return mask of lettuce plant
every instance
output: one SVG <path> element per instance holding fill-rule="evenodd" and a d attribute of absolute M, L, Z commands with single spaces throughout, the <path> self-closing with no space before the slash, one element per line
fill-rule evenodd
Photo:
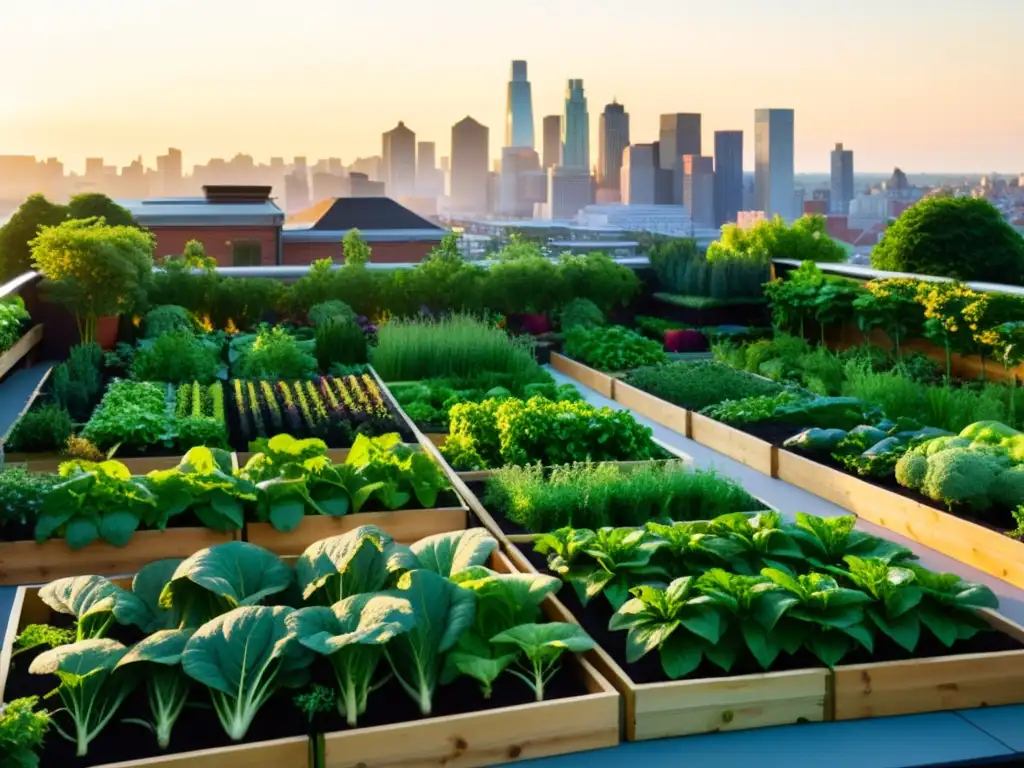
<path fill-rule="evenodd" d="M 913 572 L 915 579 L 923 594 L 922 601 L 918 611 L 922 623 L 948 648 L 957 640 L 968 640 L 978 632 L 989 628 L 989 624 L 977 615 L 977 609 L 998 609 L 998 600 L 992 590 L 982 584 L 965 581 L 955 574 L 936 573 L 922 567 L 911 564 L 907 567 Z"/>
<path fill-rule="evenodd" d="M 670 679 L 677 679 L 691 673 L 701 664 L 706 648 L 719 642 L 725 628 L 722 614 L 715 609 L 715 599 L 697 591 L 695 577 L 687 576 L 673 580 L 665 589 L 641 585 L 631 591 L 633 597 L 622 605 L 610 619 L 609 630 L 628 630 L 626 645 L 626 660 L 631 663 L 658 649 L 663 670 Z"/>
<path fill-rule="evenodd" d="M 100 463 L 78 462 L 67 462 L 61 465 L 59 473 L 62 480 L 52 487 L 46 495 L 35 529 L 35 538 L 40 543 L 59 533 L 63 535 L 71 549 L 78 550 L 101 538 L 114 546 L 122 547 L 126 545 L 143 520 L 156 508 L 156 499 L 142 479 L 134 478 L 122 462 L 106 461 Z"/>
<path fill-rule="evenodd" d="M 169 558 L 152 562 L 142 567 L 133 578 L 131 591 L 148 609 L 150 621 L 143 629 L 148 632 L 176 628 L 178 618 L 173 611 L 160 604 L 160 597 L 164 588 L 172 579 L 176 570 L 183 560 L 179 558 Z"/>
<path fill-rule="evenodd" d="M 302 598 L 308 604 L 331 606 L 349 596 L 382 590 L 391 581 L 395 573 L 416 568 L 419 563 L 407 547 L 396 544 L 390 536 L 374 526 L 361 526 L 344 534 L 315 542 L 300 555 L 295 564 L 295 574 Z"/>
<path fill-rule="evenodd" d="M 420 569 L 407 572 L 401 576 L 394 590 L 385 594 L 407 600 L 412 606 L 415 620 L 410 630 L 395 637 L 385 646 L 385 653 L 399 683 L 418 705 L 423 716 L 431 715 L 434 693 L 438 683 L 444 654 L 454 647 L 462 633 L 473 624 L 476 604 L 473 593 L 430 571 Z"/>
<path fill-rule="evenodd" d="M 844 556 L 875 557 L 894 564 L 917 558 L 911 551 L 894 543 L 855 529 L 856 517 L 851 516 L 823 518 L 798 512 L 796 516 L 796 524 L 789 529 L 789 533 L 798 541 L 809 564 L 817 568 L 842 565 Z"/>
<path fill-rule="evenodd" d="M 159 502 L 157 516 L 152 523 L 162 530 L 171 518 L 188 510 L 192 511 L 206 527 L 222 532 L 238 530 L 244 526 L 244 504 L 256 500 L 256 489 L 246 478 L 236 476 L 233 471 L 231 455 L 225 451 L 198 446 L 188 451 L 175 469 L 153 471 L 146 477 Z"/>
<path fill-rule="evenodd" d="M 699 573 L 714 567 L 728 567 L 744 553 L 743 545 L 728 537 L 709 534 L 709 525 L 705 520 L 691 522 L 675 522 L 671 524 L 647 523 L 646 529 L 654 540 L 662 541 L 662 545 L 657 552 L 655 563 L 665 566 L 666 572 Z"/>
<path fill-rule="evenodd" d="M 375 687 L 373 679 L 379 663 L 384 657 L 384 646 L 395 637 L 411 630 L 417 620 L 409 600 L 380 594 L 358 594 L 344 599 L 330 607 L 309 607 L 296 611 L 287 617 L 286 624 L 304 647 L 327 658 L 332 666 L 341 694 L 337 698 L 338 710 L 350 726 L 356 727 L 358 716 L 366 712 L 368 695 Z"/>
<path fill-rule="evenodd" d="M 128 651 L 120 642 L 106 638 L 94 638 L 63 646 L 44 652 L 33 661 L 29 668 L 31 674 L 56 675 L 61 682 L 56 691 L 73 723 L 73 736 L 64 730 L 55 719 L 50 722 L 58 733 L 76 745 L 76 756 L 83 757 L 87 754 L 90 743 L 110 721 L 137 683 L 137 677 L 115 667 Z"/>
<path fill-rule="evenodd" d="M 250 605 L 237 608 L 215 618 L 198 628 L 186 644 L 180 660 L 187 675 L 209 689 L 216 714 L 231 740 L 239 741 L 244 738 L 261 707 L 281 688 L 299 688 L 307 682 L 313 653 L 297 641 L 299 636 L 287 626 L 287 618 L 293 612 L 291 608 L 255 606 Z"/>
<path fill-rule="evenodd" d="M 498 546 L 498 541 L 482 528 L 472 528 L 466 530 L 433 535 L 422 539 L 411 545 L 411 551 L 417 558 L 421 567 L 447 578 L 467 569 L 483 565 Z"/>
<path fill-rule="evenodd" d="M 419 506 L 426 508 L 436 507 L 439 492 L 451 486 L 438 464 L 424 452 L 414 450 L 402 444 L 400 436 L 395 432 L 372 438 L 359 434 L 355 440 L 345 463 L 353 467 L 370 482 L 381 484 L 375 493 L 376 497 L 386 509 L 393 510 L 405 507 L 413 497 Z"/>
<path fill-rule="evenodd" d="M 582 564 L 571 567 L 567 576 L 584 605 L 602 592 L 615 610 L 628 600 L 629 589 L 639 581 L 649 578 L 664 579 L 667 575 L 661 567 L 651 564 L 651 558 L 665 543 L 651 536 L 643 529 L 619 528 L 600 528 L 584 549 L 584 553 L 593 560 L 593 564 Z"/>
<path fill-rule="evenodd" d="M 181 665 L 182 654 L 188 641 L 193 634 L 193 629 L 172 629 L 157 631 L 133 646 L 118 662 L 116 669 L 121 669 L 130 664 L 146 663 L 145 684 L 153 721 L 134 720 L 154 730 L 160 748 L 165 749 L 169 746 L 172 730 L 186 703 L 191 686 L 191 679 L 185 675 Z"/>
<path fill-rule="evenodd" d="M 55 612 L 74 616 L 76 620 L 76 639 L 80 641 L 105 637 L 115 623 L 147 628 L 152 619 L 149 609 L 136 595 L 119 587 L 105 577 L 96 576 L 63 577 L 40 588 L 39 598 Z"/>
<path fill-rule="evenodd" d="M 559 661 L 565 651 L 577 653 L 594 649 L 595 643 L 579 625 L 559 622 L 540 624 L 525 624 L 515 627 L 492 638 L 491 642 L 498 645 L 512 645 L 522 650 L 528 660 L 527 675 L 513 668 L 508 671 L 524 681 L 534 691 L 537 702 L 543 700 L 546 686 L 560 668 Z"/>
<path fill-rule="evenodd" d="M 229 542 L 201 550 L 180 563 L 160 594 L 159 603 L 162 608 L 174 611 L 175 625 L 183 627 L 198 627 L 218 616 L 240 606 L 254 606 L 271 596 L 284 592 L 293 584 L 293 571 L 274 554 L 256 545 L 245 542 Z"/>
<path fill-rule="evenodd" d="M 723 514 L 708 523 L 708 532 L 731 542 L 738 550 L 731 560 L 731 566 L 738 574 L 755 575 L 765 567 L 777 567 L 783 563 L 803 560 L 803 553 L 789 526 L 785 525 L 779 512 L 767 511 L 752 516 L 744 513 Z"/>

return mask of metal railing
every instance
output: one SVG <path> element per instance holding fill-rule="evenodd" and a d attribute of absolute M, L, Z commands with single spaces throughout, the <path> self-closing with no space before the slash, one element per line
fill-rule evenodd
<path fill-rule="evenodd" d="M 18 276 L 0 286 L 0 299 L 17 295 L 23 290 L 33 285 L 41 279 L 41 275 L 35 271 L 29 271 Z"/>
<path fill-rule="evenodd" d="M 953 278 L 938 276 L 877 270 L 869 267 L 842 263 L 816 263 L 821 272 L 865 280 L 880 279 L 911 279 L 928 282 L 956 282 Z M 1019 296 L 1024 296 L 1024 286 L 1020 286 L 983 282 L 964 282 L 968 287 L 977 292 L 1009 294 Z M 772 262 L 777 266 L 796 268 L 801 265 L 801 261 L 789 259 L 776 259 Z"/>

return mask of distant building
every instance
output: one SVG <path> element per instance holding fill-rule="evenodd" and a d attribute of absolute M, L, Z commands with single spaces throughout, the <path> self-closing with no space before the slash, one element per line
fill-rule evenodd
<path fill-rule="evenodd" d="M 794 209 L 794 111 L 790 109 L 757 109 L 755 113 L 755 208 L 764 211 L 767 217 L 780 216 L 789 222 L 797 218 Z"/>
<path fill-rule="evenodd" d="M 820 215 L 825 216 L 830 213 L 827 201 L 821 200 L 812 200 L 804 200 L 802 211 L 803 215 Z"/>
<path fill-rule="evenodd" d="M 436 198 L 444 195 L 444 180 L 443 173 L 436 167 L 436 146 L 434 142 L 425 142 L 418 142 L 417 149 L 417 196 L 427 198 Z"/>
<path fill-rule="evenodd" d="M 543 118 L 543 149 L 542 166 L 545 170 L 561 164 L 562 150 L 562 117 L 558 115 L 548 115 Z"/>
<path fill-rule="evenodd" d="M 385 182 L 372 180 L 364 173 L 352 172 L 349 174 L 350 196 L 355 197 L 383 197 L 386 193 L 386 187 Z"/>
<path fill-rule="evenodd" d="M 614 100 L 606 106 L 599 120 L 598 187 L 616 190 L 620 189 L 620 171 L 623 161 L 623 153 L 630 143 L 629 115 L 621 104 Z"/>
<path fill-rule="evenodd" d="M 738 212 L 743 208 L 743 131 L 716 131 L 714 135 L 715 144 L 714 199 L 714 219 L 717 226 L 736 221 Z"/>
<path fill-rule="evenodd" d="M 683 206 L 625 205 L 588 205 L 578 213 L 577 220 L 580 225 L 592 229 L 602 229 L 611 228 L 636 232 L 641 231 L 676 237 L 690 237 L 693 232 L 693 223 L 687 211 Z"/>
<path fill-rule="evenodd" d="M 660 115 L 659 152 L 659 164 L 662 169 L 673 172 L 671 204 L 682 204 L 682 155 L 701 155 L 701 115 L 697 113 L 674 113 Z"/>
<path fill-rule="evenodd" d="M 350 188 L 349 181 L 346 177 L 326 172 L 313 172 L 311 178 L 312 200 L 318 202 L 325 199 L 347 196 L 350 194 Z M 294 210 L 301 210 L 304 206 L 297 206 Z"/>
<path fill-rule="evenodd" d="M 372 156 L 367 158 L 360 158 L 353 162 L 348 168 L 349 173 L 360 173 L 366 175 L 370 180 L 385 182 L 386 178 L 383 169 L 383 159 L 379 156 Z"/>
<path fill-rule="evenodd" d="M 766 219 L 765 212 L 758 210 L 747 210 L 738 212 L 737 221 L 737 225 L 740 229 L 747 230 L 752 228 L 759 223 Z"/>
<path fill-rule="evenodd" d="M 621 173 L 621 202 L 628 206 L 651 206 L 656 204 L 657 177 L 656 152 L 653 144 L 634 144 L 624 149 Z"/>
<path fill-rule="evenodd" d="M 557 166 L 548 170 L 547 219 L 563 220 L 574 218 L 580 210 L 593 203 L 594 195 L 593 180 L 588 170 L 563 166 Z"/>
<path fill-rule="evenodd" d="M 415 196 L 416 190 L 416 142 L 415 133 L 401 122 L 395 128 L 383 134 L 383 172 L 388 194 L 394 198 Z"/>
<path fill-rule="evenodd" d="M 452 149 L 451 162 L 451 211 L 463 214 L 487 213 L 488 209 L 488 201 L 491 197 L 490 191 L 489 150 L 489 129 L 468 116 L 453 126 L 451 144 Z"/>
<path fill-rule="evenodd" d="M 526 148 L 533 149 L 535 145 L 531 87 L 527 74 L 527 61 L 517 60 L 511 64 L 511 78 L 508 84 L 506 118 L 506 130 L 505 145 L 511 147 Z"/>
<path fill-rule="evenodd" d="M 532 217 L 535 204 L 546 201 L 546 175 L 540 168 L 539 155 L 531 148 L 504 147 L 502 151 L 498 213 L 503 216 L 526 218 Z"/>
<path fill-rule="evenodd" d="M 305 169 L 301 168 L 293 171 L 285 176 L 285 200 L 286 210 L 293 211 L 302 210 L 310 205 L 310 194 L 309 185 L 307 181 Z"/>
<path fill-rule="evenodd" d="M 849 205 L 854 196 L 854 180 L 853 151 L 845 149 L 843 143 L 837 143 L 831 154 L 831 182 L 830 186 L 832 213 L 849 214 Z"/>
<path fill-rule="evenodd" d="M 570 79 L 567 85 L 565 99 L 565 111 L 563 125 L 563 153 L 561 165 L 567 168 L 586 171 L 589 177 L 590 167 L 590 148 L 589 143 L 590 135 L 588 107 L 582 79 Z"/>
<path fill-rule="evenodd" d="M 695 227 L 709 228 L 715 226 L 714 217 L 714 158 L 694 155 L 683 155 L 683 188 L 682 192 L 683 204 L 688 210 Z"/>

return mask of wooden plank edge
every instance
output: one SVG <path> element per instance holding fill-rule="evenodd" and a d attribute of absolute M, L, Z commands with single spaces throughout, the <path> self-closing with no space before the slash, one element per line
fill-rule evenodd
<path fill-rule="evenodd" d="M 0 355 L 0 379 L 14 368 L 42 341 L 44 325 L 40 323 L 33 326 L 14 343 L 10 348 Z"/>
<path fill-rule="evenodd" d="M 0 439 L 0 443 L 6 443 L 19 422 L 32 406 L 50 377 L 53 367 L 52 363 L 44 372 L 36 386 L 30 395 L 25 405 L 19 412 L 17 418 L 13 421 L 5 434 Z"/>

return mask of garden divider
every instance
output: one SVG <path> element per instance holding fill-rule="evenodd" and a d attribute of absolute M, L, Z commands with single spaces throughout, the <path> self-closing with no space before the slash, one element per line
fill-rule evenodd
<path fill-rule="evenodd" d="M 36 324 L 29 329 L 13 346 L 0 355 L 0 379 L 31 354 L 34 350 L 43 340 L 44 324 Z"/>

